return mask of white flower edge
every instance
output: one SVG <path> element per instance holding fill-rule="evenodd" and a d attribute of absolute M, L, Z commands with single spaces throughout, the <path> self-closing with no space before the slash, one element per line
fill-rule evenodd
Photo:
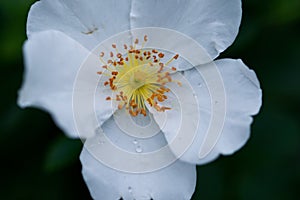
<path fill-rule="evenodd" d="M 82 64 L 89 55 L 89 62 L 93 62 L 95 68 L 99 67 L 98 60 L 96 56 L 92 58 L 91 54 L 87 49 L 71 38 L 63 33 L 58 31 L 51 30 L 33 34 L 26 42 L 23 49 L 25 61 L 25 70 L 23 84 L 19 92 L 18 103 L 20 107 L 28 107 L 30 106 L 40 108 L 49 112 L 58 126 L 70 137 L 76 138 L 80 137 L 85 138 L 93 135 L 95 130 L 98 125 L 94 118 L 95 113 L 88 113 L 85 117 L 85 129 L 78 134 L 74 120 L 73 105 L 73 95 L 74 89 L 73 85 Z M 100 79 L 96 73 L 97 69 L 89 71 L 89 78 L 85 80 L 84 88 L 79 92 L 85 98 L 92 95 L 97 95 L 95 97 L 97 108 L 99 121 L 103 122 L 110 117 L 113 112 L 110 103 L 102 97 L 111 94 L 103 88 L 95 92 L 95 87 Z"/>
<path fill-rule="evenodd" d="M 241 20 L 242 11 L 241 6 L 241 0 L 181 0 L 177 1 L 171 0 L 132 0 L 132 7 L 130 15 L 131 28 L 154 27 L 158 27 L 171 29 L 187 35 L 197 41 L 208 53 L 212 59 L 214 59 L 229 46 L 232 44 L 237 35 Z"/>
<path fill-rule="evenodd" d="M 241 60 L 225 59 L 221 59 L 208 64 L 202 65 L 190 70 L 184 72 L 184 76 L 191 85 L 191 90 L 182 86 L 181 91 L 186 97 L 193 92 L 198 101 L 198 106 L 193 102 L 190 97 L 182 101 L 183 98 L 179 99 L 182 107 L 177 106 L 167 114 L 174 117 L 162 118 L 160 113 L 154 113 L 154 117 L 164 134 L 169 144 L 171 144 L 181 135 L 191 135 L 196 131 L 195 136 L 191 144 L 183 154 L 183 151 L 178 151 L 179 147 L 170 145 L 173 153 L 183 161 L 199 165 L 207 163 L 217 158 L 220 154 L 227 155 L 232 154 L 241 148 L 246 142 L 250 135 L 250 128 L 252 121 L 252 116 L 258 113 L 262 103 L 262 93 L 259 82 L 253 70 L 250 70 Z M 210 154 L 203 158 L 200 155 L 201 148 L 206 145 L 206 138 L 211 136 L 207 134 L 210 127 L 212 111 L 212 104 L 219 102 L 211 102 L 211 95 L 206 85 L 205 80 L 199 72 L 201 68 L 213 67 L 216 66 L 224 83 L 225 95 L 225 117 L 224 121 L 220 121 L 222 127 L 219 138 L 215 142 Z M 174 124 L 181 124 L 188 123 L 185 129 L 180 129 L 180 127 L 174 128 Z M 183 123 L 183 119 L 188 119 L 192 119 Z M 201 115 L 197 120 L 197 113 Z M 180 110 L 182 114 L 178 114 Z"/>
<path fill-rule="evenodd" d="M 101 158 L 105 157 L 115 163 L 122 159 L 121 154 L 115 155 L 111 152 L 104 152 L 103 147 L 107 141 L 100 137 L 96 136 L 87 140 L 81 153 L 80 158 L 82 165 L 82 173 L 85 181 L 89 189 L 93 199 L 120 199 L 121 197 L 125 200 L 129 199 L 150 200 L 150 199 L 157 200 L 173 199 L 184 200 L 189 200 L 194 192 L 196 183 L 196 166 L 176 160 L 168 165 L 153 171 L 145 173 L 139 172 L 131 173 L 118 170 L 111 166 Z M 149 139 L 138 140 L 138 144 L 133 143 L 135 138 L 127 135 L 116 125 L 114 120 L 111 118 L 103 124 L 102 128 L 106 135 L 117 147 L 115 148 L 121 148 L 123 152 L 131 152 L 135 154 L 136 160 L 126 160 L 126 162 L 120 163 L 121 167 L 129 166 L 142 168 L 152 164 L 151 162 L 157 162 L 157 160 L 145 160 L 146 153 L 158 149 L 159 147 L 167 144 L 162 133 L 161 133 Z M 136 150 L 137 144 L 142 150 L 138 152 Z"/>
<path fill-rule="evenodd" d="M 27 25 L 27 32 L 29 39 L 33 33 L 51 29 L 63 32 L 77 41 L 90 50 L 109 37 L 124 31 L 137 28 L 152 27 L 158 27 L 171 29 L 185 34 L 196 40 L 209 54 L 212 59 L 216 58 L 219 54 L 232 44 L 237 35 L 242 15 L 241 0 L 182 0 L 178 1 L 170 0 L 122 0 L 124 1 L 112 0 L 108 1 L 102 0 L 90 0 L 88 4 L 84 1 L 62 0 L 41 0 L 32 6 L 29 13 Z"/>
<path fill-rule="evenodd" d="M 108 1 L 102 0 L 77 1 L 71 0 L 42 0 L 35 3 L 30 9 L 27 22 L 27 33 L 28 37 L 37 32 L 49 30 L 54 30 L 61 31 L 75 40 L 85 47 L 90 50 L 94 49 L 100 42 L 117 33 L 130 29 L 130 26 L 128 18 L 130 10 L 130 0 L 122 0 L 124 1 L 112 0 Z"/>

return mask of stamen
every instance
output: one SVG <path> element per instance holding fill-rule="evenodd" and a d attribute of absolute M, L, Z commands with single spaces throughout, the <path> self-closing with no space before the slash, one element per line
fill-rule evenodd
<path fill-rule="evenodd" d="M 139 43 L 139 39 L 136 38 L 133 45 L 130 45 L 124 44 L 124 49 L 127 53 L 126 55 L 122 55 L 118 50 L 116 44 L 112 44 L 113 51 L 108 54 L 110 58 L 105 63 L 104 59 L 105 53 L 101 52 L 99 57 L 101 62 L 105 65 L 102 66 L 108 73 L 100 71 L 97 72 L 97 74 L 109 77 L 107 81 L 104 82 L 104 86 L 110 88 L 114 93 L 113 97 L 106 97 L 106 100 L 112 101 L 116 101 L 118 109 L 122 109 L 125 107 L 129 114 L 133 116 L 141 115 L 146 116 L 147 114 L 147 109 L 145 104 L 147 103 L 152 107 L 159 112 L 164 112 L 171 109 L 170 107 L 162 106 L 158 105 L 168 99 L 167 93 L 171 90 L 165 86 L 168 83 L 177 83 L 179 86 L 182 85 L 179 81 L 173 80 L 171 76 L 172 71 L 177 71 L 176 67 L 164 68 L 179 57 L 178 53 L 165 63 L 160 60 L 166 56 L 157 49 L 145 50 L 144 46 L 148 40 L 148 36 L 145 34 L 142 44 L 142 48 L 135 48 Z"/>

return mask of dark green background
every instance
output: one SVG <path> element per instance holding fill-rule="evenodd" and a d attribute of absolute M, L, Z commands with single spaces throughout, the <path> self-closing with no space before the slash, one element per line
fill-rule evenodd
<path fill-rule="evenodd" d="M 300 199 L 300 125 L 298 116 L 300 111 L 300 67 L 299 63 L 300 51 L 300 0 L 243 0 L 243 19 L 239 35 L 235 43 L 220 57 L 242 58 L 245 63 L 255 70 L 260 80 L 263 91 L 263 106 L 252 127 L 252 135 L 246 146 L 233 156 L 223 157 L 210 164 L 198 167 L 198 184 L 193 199 L 211 200 L 247 200 L 258 199 L 285 200 Z M 81 176 L 81 166 L 78 158 L 81 148 L 81 142 L 68 139 L 54 124 L 50 116 L 45 112 L 34 109 L 21 109 L 16 106 L 17 90 L 21 87 L 23 70 L 22 51 L 22 45 L 26 38 L 25 30 L 26 18 L 30 6 L 35 0 L 1 0 L 0 7 L 0 18 L 1 22 L 0 45 L 1 52 L 0 57 L 1 71 L 0 88 L 0 162 L 0 199 L 50 199 L 90 199 L 89 193 Z"/>

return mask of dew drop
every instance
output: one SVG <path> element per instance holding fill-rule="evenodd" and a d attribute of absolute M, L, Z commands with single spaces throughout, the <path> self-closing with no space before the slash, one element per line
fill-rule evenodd
<path fill-rule="evenodd" d="M 133 144 L 138 144 L 138 141 L 137 140 L 133 140 Z"/>
<path fill-rule="evenodd" d="M 98 140 L 98 144 L 104 144 L 106 142 L 104 140 L 100 139 Z"/>
<path fill-rule="evenodd" d="M 141 147 L 142 146 L 137 146 L 136 148 L 136 152 L 139 153 L 141 153 L 143 151 Z"/>
<path fill-rule="evenodd" d="M 129 186 L 128 189 L 129 193 L 132 193 L 132 187 Z"/>
<path fill-rule="evenodd" d="M 197 84 L 198 87 L 202 87 L 202 84 L 200 83 Z"/>

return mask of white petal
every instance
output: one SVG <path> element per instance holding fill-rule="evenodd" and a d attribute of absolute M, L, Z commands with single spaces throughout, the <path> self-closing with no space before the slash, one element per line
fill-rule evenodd
<path fill-rule="evenodd" d="M 252 122 L 252 115 L 257 114 L 261 105 L 261 90 L 255 73 L 247 68 L 240 60 L 223 59 L 206 65 L 202 65 L 190 70 L 184 72 L 184 76 L 192 86 L 191 92 L 195 93 L 198 101 L 198 113 L 200 116 L 196 135 L 190 147 L 179 159 L 190 163 L 199 164 L 203 164 L 212 161 L 220 154 L 228 155 L 236 151 L 244 145 L 249 137 L 250 131 L 250 126 Z M 209 130 L 213 127 L 212 107 L 221 104 L 225 105 L 224 112 L 224 120 L 220 122 L 220 137 L 217 137 L 215 143 L 211 143 L 212 147 L 211 152 L 204 158 L 200 157 L 201 148 L 207 147 L 207 142 L 212 142 L 207 140 L 210 136 Z M 181 113 L 172 118 L 167 118 L 166 128 L 162 127 L 162 131 L 169 130 L 165 135 L 168 142 L 171 143 L 173 138 L 177 137 L 176 132 L 171 128 L 176 128 L 175 124 L 179 124 L 181 118 L 189 117 L 194 120 L 195 116 L 187 112 Z M 224 102 L 217 102 L 212 99 L 213 94 L 217 88 L 215 84 L 217 84 L 218 76 L 205 74 L 205 69 L 212 69 L 214 66 L 220 72 L 215 74 L 220 75 L 223 82 L 225 91 L 224 96 Z M 183 109 L 189 109 L 190 105 L 183 105 Z M 194 128 L 186 129 L 186 132 L 191 132 Z M 181 156 L 177 152 L 172 149 L 176 156 Z M 211 86 L 207 84 L 210 82 L 214 84 Z M 156 120 L 161 121 L 158 117 Z"/>
<path fill-rule="evenodd" d="M 193 38 L 208 51 L 212 58 L 215 58 L 233 42 L 238 32 L 241 18 L 241 0 L 180 0 L 176 1 L 172 0 L 132 0 L 131 25 L 132 28 L 151 27 L 159 27 L 173 29 L 183 33 Z"/>
<path fill-rule="evenodd" d="M 252 115 L 256 115 L 258 113 L 262 103 L 262 93 L 259 82 L 254 71 L 249 69 L 241 60 L 223 59 L 215 62 L 222 76 L 226 93 L 227 106 L 226 108 L 227 112 L 223 132 L 219 141 L 217 147 L 221 153 L 226 155 L 233 153 L 242 147 L 246 142 L 250 136 L 250 126 L 252 122 Z"/>
<path fill-rule="evenodd" d="M 254 71 L 249 69 L 241 60 L 226 59 L 216 60 L 215 62 L 222 76 L 226 92 L 227 100 L 227 105 L 228 115 L 235 117 L 238 115 L 254 115 L 258 113 L 261 106 L 262 91 L 261 91 L 259 82 L 256 75 Z"/>
<path fill-rule="evenodd" d="M 176 73 L 172 75 L 172 79 L 175 80 L 180 81 L 181 87 L 173 83 L 166 86 L 172 91 L 167 94 L 168 99 L 160 104 L 163 106 L 169 107 L 172 109 L 165 112 L 158 112 L 154 109 L 149 108 L 153 114 L 154 118 L 160 127 L 164 134 L 168 142 L 170 148 L 177 158 L 185 157 L 186 151 L 190 151 L 190 146 L 193 146 L 194 140 L 200 140 L 196 138 L 200 136 L 196 133 L 199 128 L 202 129 L 202 124 L 199 123 L 205 120 L 210 121 L 206 118 L 200 115 L 198 106 L 198 102 L 195 97 L 193 89 L 180 73 Z M 203 123 L 204 128 L 208 123 Z M 213 155 L 210 159 L 214 159 Z M 204 134 L 201 136 L 204 137 Z"/>
<path fill-rule="evenodd" d="M 73 116 L 73 110 L 74 106 L 72 102 L 73 94 L 73 90 L 77 91 L 82 96 L 86 96 L 86 94 L 93 95 L 95 94 L 95 88 L 98 83 L 97 69 L 94 69 L 100 65 L 95 62 L 96 58 L 86 49 L 77 42 L 60 32 L 54 31 L 46 31 L 44 32 L 36 33 L 24 44 L 25 67 L 26 65 L 25 72 L 24 82 L 19 94 L 18 104 L 22 107 L 32 106 L 41 108 L 50 112 L 58 126 L 63 129 L 65 133 L 72 137 L 78 137 Z M 76 79 L 77 73 L 80 74 L 80 68 L 89 54 L 89 59 L 84 63 L 94 63 L 91 67 L 95 71 L 90 71 L 87 79 L 83 80 L 81 79 L 76 81 L 86 81 L 82 84 L 86 88 L 74 88 L 73 85 Z M 106 102 L 103 97 L 101 98 L 97 98 L 97 104 L 103 106 L 99 109 L 102 113 L 107 113 L 109 106 L 102 104 Z M 85 119 L 85 123 L 88 128 L 92 121 L 91 118 L 94 112 L 90 112 Z M 89 131 L 80 136 L 85 137 L 92 134 L 97 125 L 90 127 Z M 104 90 L 101 90 L 99 95 L 104 94 Z M 110 116 L 104 116 L 108 118 Z"/>
<path fill-rule="evenodd" d="M 47 30 L 58 30 L 68 35 L 89 49 L 93 48 L 105 39 L 113 35 L 129 29 L 129 14 L 131 5 L 129 0 L 121 0 L 123 1 L 115 0 L 91 0 L 87 1 L 77 0 L 41 0 L 32 6 L 29 13 L 27 25 L 27 33 L 30 38 L 32 33 Z"/>
<path fill-rule="evenodd" d="M 123 132 L 116 124 L 112 118 L 105 122 L 102 127 L 103 131 L 109 139 L 109 141 L 103 140 L 103 136 L 98 135 L 87 140 L 80 157 L 83 168 L 82 170 L 83 176 L 94 199 L 118 199 L 122 197 L 125 200 L 137 199 L 142 200 L 148 200 L 152 199 L 156 200 L 175 199 L 181 200 L 190 199 L 194 191 L 196 182 L 196 171 L 195 166 L 178 160 L 172 164 L 150 172 L 144 173 L 140 171 L 132 172 L 126 172 L 121 169 L 116 169 L 111 162 L 105 159 L 115 160 L 115 163 L 124 158 L 123 155 L 131 153 L 136 155 L 137 160 L 126 159 L 120 162 L 120 166 L 125 168 L 131 164 L 141 169 L 157 161 L 144 159 L 149 155 L 147 153 L 154 151 L 162 145 L 166 144 L 162 133 L 150 138 L 137 140 Z M 114 152 L 105 150 L 105 146 L 111 141 L 120 150 L 120 154 L 115 154 Z M 136 151 L 137 145 L 143 150 Z"/>

